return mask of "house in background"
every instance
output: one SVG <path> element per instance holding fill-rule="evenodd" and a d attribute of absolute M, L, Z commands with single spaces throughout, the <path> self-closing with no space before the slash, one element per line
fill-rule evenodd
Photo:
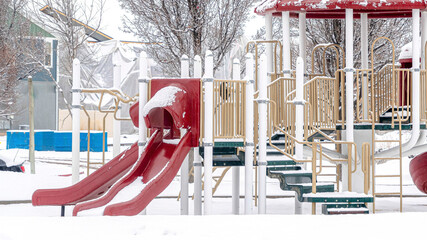
<path fill-rule="evenodd" d="M 56 130 L 58 126 L 58 90 L 55 83 L 58 79 L 58 40 L 51 34 L 33 22 L 30 22 L 30 34 L 39 37 L 44 42 L 40 46 L 45 46 L 45 56 L 44 61 L 45 69 L 39 71 L 33 74 L 34 111 L 34 119 L 35 129 L 43 129 Z M 18 89 L 17 112 L 13 117 L 10 116 L 2 122 L 5 122 L 4 126 L 10 129 L 25 129 L 29 124 L 29 114 L 28 107 L 29 103 L 28 80 L 24 79 L 19 82 Z"/>

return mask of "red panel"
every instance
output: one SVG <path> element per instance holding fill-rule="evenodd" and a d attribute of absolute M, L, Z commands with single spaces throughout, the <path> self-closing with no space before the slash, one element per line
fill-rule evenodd
<path fill-rule="evenodd" d="M 139 127 L 139 102 L 134 103 L 130 108 L 129 111 L 132 122 L 133 123 L 135 127 Z"/>
<path fill-rule="evenodd" d="M 419 155 L 413 159 L 411 160 L 410 164 L 410 168 L 409 168 L 411 176 L 413 180 L 413 181 L 419 190 L 427 194 L 427 152 L 424 153 Z"/>
<path fill-rule="evenodd" d="M 185 93 L 181 91 L 176 94 L 176 100 L 172 105 L 156 110 L 155 109 L 151 110 L 145 120 L 147 127 L 161 127 L 162 124 L 166 128 L 170 127 L 165 125 L 171 125 L 169 116 L 173 117 L 173 122 L 176 129 L 183 127 L 188 129 L 191 133 L 191 147 L 197 147 L 199 143 L 200 123 L 200 79 L 190 78 L 192 79 L 155 79 L 151 80 L 151 98 L 161 89 L 168 86 L 175 86 L 185 91 Z M 159 112 L 155 114 L 155 111 L 167 111 L 169 114 Z"/>

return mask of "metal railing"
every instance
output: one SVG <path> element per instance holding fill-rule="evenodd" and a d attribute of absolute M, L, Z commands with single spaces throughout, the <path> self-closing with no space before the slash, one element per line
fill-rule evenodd
<path fill-rule="evenodd" d="M 214 79 L 214 92 L 213 96 L 214 108 L 214 138 L 240 138 L 245 139 L 245 107 L 246 81 L 242 80 L 220 80 Z"/>
<path fill-rule="evenodd" d="M 256 40 L 252 41 L 249 41 L 246 46 L 246 51 L 248 54 L 250 45 L 254 45 L 255 57 L 255 90 L 258 90 L 258 58 L 259 60 L 258 53 L 258 45 L 263 44 L 274 44 L 273 50 L 274 49 L 273 55 L 274 57 L 273 64 L 273 72 L 269 73 L 271 81 L 273 81 L 277 79 L 278 78 L 283 76 L 283 48 L 282 43 L 278 40 Z M 292 56 L 289 58 L 292 59 Z"/>
<path fill-rule="evenodd" d="M 214 127 L 212 130 L 214 139 L 245 139 L 245 114 L 246 80 L 226 80 L 214 79 L 213 84 L 213 109 Z M 204 135 L 204 104 L 200 104 L 200 142 Z M 201 103 L 203 103 L 204 95 L 204 89 L 202 88 L 200 99 Z M 202 87 L 202 81 L 200 86 Z"/>
<path fill-rule="evenodd" d="M 328 49 L 331 49 L 335 51 L 336 55 L 335 63 L 336 65 L 336 70 L 342 69 L 345 62 L 345 52 L 343 48 L 339 45 L 338 44 L 334 44 L 328 43 L 330 44 L 320 44 L 314 47 L 312 51 L 311 60 L 311 74 L 309 74 L 309 79 L 313 78 L 317 76 L 326 76 L 326 64 L 327 66 L 326 57 L 326 53 Z M 315 74 L 315 54 L 318 49 L 323 49 L 322 56 L 322 72 L 317 74 Z M 340 58 L 342 59 L 341 64 L 341 68 L 340 65 Z"/>
<path fill-rule="evenodd" d="M 100 165 L 98 164 L 105 165 L 105 145 L 106 138 L 105 140 L 106 128 L 105 130 L 106 123 L 106 119 L 109 113 L 113 113 L 113 118 L 120 121 L 127 120 L 132 120 L 129 118 L 121 118 L 116 115 L 118 111 L 120 102 L 121 103 L 129 104 L 137 101 L 136 96 L 130 97 L 124 93 L 118 90 L 112 89 L 81 89 L 81 93 L 92 94 L 100 94 L 100 98 L 98 104 L 98 112 L 106 114 L 103 116 L 102 133 L 102 162 L 91 162 L 90 157 L 90 139 L 91 123 L 91 119 L 90 115 L 84 106 L 81 106 L 87 118 L 88 129 L 87 138 L 87 177 L 89 174 L 90 165 Z M 111 106 L 107 109 L 103 109 L 102 106 L 103 99 L 106 94 L 111 95 L 114 99 L 114 106 Z"/>
<path fill-rule="evenodd" d="M 309 117 L 306 119 L 311 121 L 305 126 L 312 126 L 321 130 L 336 130 L 336 123 L 343 117 L 340 116 L 339 87 L 339 78 L 319 77 L 315 77 L 304 84 L 304 99 L 308 101 L 311 111 L 305 111 L 305 115 Z M 294 90 L 286 96 L 286 102 L 290 103 L 295 97 L 296 92 Z M 305 138 L 310 137 L 309 128 L 305 127 Z M 287 113 L 294 115 L 294 112 L 288 111 Z"/>
<path fill-rule="evenodd" d="M 391 108 L 396 105 L 396 90 L 398 89 L 396 85 L 395 76 L 393 73 L 395 65 L 386 65 L 373 76 L 375 76 L 373 84 L 371 84 L 371 98 L 374 98 L 371 101 L 372 107 L 371 107 L 374 111 L 374 118 L 377 123 L 379 121 L 379 117 Z"/>
<path fill-rule="evenodd" d="M 273 116 L 268 123 L 268 127 L 269 145 L 290 159 L 298 163 L 311 163 L 312 167 L 312 193 L 316 193 L 317 176 L 322 176 L 323 164 L 323 159 L 326 159 L 337 164 L 344 163 L 348 163 L 348 190 L 352 191 L 352 174 L 356 172 L 357 168 L 357 153 L 354 157 L 354 162 L 352 158 L 352 153 L 357 151 L 357 145 L 353 142 L 337 141 L 331 138 L 321 131 L 321 130 L 310 124 L 303 124 L 308 126 L 310 132 L 315 132 L 323 136 L 327 141 L 319 142 L 303 140 L 305 141 L 299 141 L 291 134 L 279 127 L 274 125 L 273 119 L 277 111 L 275 109 L 275 102 L 270 100 L 269 116 Z M 347 158 L 333 158 L 324 153 L 323 150 L 324 145 L 330 145 L 328 144 L 339 145 L 347 145 L 347 149 L 349 149 Z M 312 159 L 296 159 L 294 156 L 294 152 L 295 144 L 300 144 L 308 146 L 312 149 Z M 286 144 L 281 148 L 275 145 L 271 137 L 273 132 L 280 132 L 285 136 L 285 140 L 280 142 Z M 309 104 L 307 101 L 306 104 L 305 111 L 311 112 L 311 116 L 313 115 Z M 310 123 L 307 117 L 305 117 L 305 123 Z M 313 205 L 313 215 L 315 212 L 315 205 Z"/>
<path fill-rule="evenodd" d="M 356 90 L 356 102 L 355 121 L 359 123 L 362 122 L 369 122 L 371 121 L 369 113 L 373 111 L 372 108 L 372 88 L 374 80 L 374 74 L 372 69 L 356 69 L 354 77 L 355 79 L 356 87 L 355 92 Z"/>
<path fill-rule="evenodd" d="M 267 91 L 268 97 L 275 105 L 275 112 L 274 116 L 270 115 L 270 119 L 274 122 L 273 126 L 278 126 L 294 135 L 295 133 L 295 106 L 286 102 L 285 96 L 288 96 L 290 93 L 295 91 L 295 78 L 287 78 L 281 77 L 267 85 Z M 255 100 L 254 107 L 254 142 L 255 150 L 258 145 L 258 105 Z M 258 91 L 254 93 L 254 99 L 257 99 L 259 93 Z M 254 164 L 256 157 L 256 151 L 254 154 Z"/>
<path fill-rule="evenodd" d="M 388 64 L 381 69 L 376 73 L 374 73 L 373 69 L 357 69 L 355 76 L 356 87 L 355 91 L 356 99 L 356 103 L 355 121 L 360 123 L 363 122 L 372 123 L 372 116 L 377 124 L 381 116 L 387 112 L 391 112 L 390 115 L 392 117 L 391 122 L 394 126 L 398 110 L 402 115 L 402 121 L 408 121 L 411 114 L 411 100 L 410 96 L 412 77 L 411 69 L 402 69 L 392 64 Z M 421 77 L 421 109 L 422 119 L 425 118 L 425 97 L 426 93 L 425 84 L 425 77 Z"/>
<path fill-rule="evenodd" d="M 286 103 L 285 97 L 290 93 L 295 91 L 295 78 L 279 78 L 272 82 L 268 86 L 268 96 L 270 100 L 275 102 L 275 113 L 274 117 L 270 116 L 273 121 L 275 126 L 283 127 L 281 128 L 285 129 L 289 129 L 290 130 L 294 128 L 295 118 L 294 111 L 295 113 L 295 107 Z"/>

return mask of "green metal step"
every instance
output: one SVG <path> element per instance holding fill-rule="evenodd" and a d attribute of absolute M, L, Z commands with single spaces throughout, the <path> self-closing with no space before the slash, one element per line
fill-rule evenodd
<path fill-rule="evenodd" d="M 277 167 L 273 168 L 268 166 L 267 171 L 267 176 L 271 178 L 278 179 L 280 184 L 280 188 L 285 191 L 295 191 L 298 195 L 298 199 L 302 202 L 303 195 L 307 193 L 312 193 L 312 172 L 304 170 L 297 170 L 291 171 L 281 167 Z M 316 188 L 316 192 L 333 192 L 335 187 L 334 184 L 326 183 L 317 183 Z"/>
<path fill-rule="evenodd" d="M 273 177 L 275 177 L 272 175 L 278 175 L 278 177 L 294 177 L 296 176 L 301 177 L 305 177 L 309 179 L 311 183 L 312 173 L 311 171 L 301 170 L 302 169 L 294 170 L 290 170 L 285 167 L 268 167 L 267 171 L 267 175 Z"/>
<path fill-rule="evenodd" d="M 355 204 L 338 203 L 334 204 L 322 204 L 322 214 L 327 215 L 333 215 L 352 214 L 369 214 L 369 210 L 365 204 Z"/>
<path fill-rule="evenodd" d="M 332 192 L 328 193 L 322 192 L 324 193 L 309 193 L 304 195 L 302 199 L 303 202 L 329 202 L 344 203 L 342 202 L 349 203 L 366 203 L 373 202 L 373 198 L 372 195 L 368 195 L 360 193 L 348 192 Z"/>
<path fill-rule="evenodd" d="M 241 161 L 241 159 L 235 155 L 214 155 L 213 158 L 213 166 L 216 167 L 220 167 L 237 166 L 244 166 L 244 161 Z"/>
<path fill-rule="evenodd" d="M 285 134 L 281 133 L 276 133 L 271 139 L 275 141 L 276 142 L 275 145 L 284 145 L 284 143 L 281 144 L 280 141 L 285 139 Z M 313 141 L 313 139 L 318 138 L 324 138 L 324 136 L 323 135 L 319 133 L 314 133 L 316 134 L 311 135 L 308 139 L 309 142 Z M 327 130 L 322 130 L 323 133 L 327 135 L 328 135 L 334 132 L 336 130 L 329 129 L 325 129 Z"/>
<path fill-rule="evenodd" d="M 294 191 L 297 192 L 298 196 L 298 200 L 302 202 L 304 201 L 304 198 L 305 194 L 311 194 L 312 190 L 312 183 L 310 182 L 311 183 L 292 184 L 288 184 L 289 188 Z M 335 185 L 334 184 L 324 183 L 317 183 L 316 186 L 316 192 L 321 193 L 330 193 L 334 192 Z"/>
<path fill-rule="evenodd" d="M 269 171 L 271 172 L 288 171 L 302 170 L 302 167 L 299 165 L 290 165 L 286 166 L 278 166 L 268 167 L 267 170 L 267 175 Z"/>

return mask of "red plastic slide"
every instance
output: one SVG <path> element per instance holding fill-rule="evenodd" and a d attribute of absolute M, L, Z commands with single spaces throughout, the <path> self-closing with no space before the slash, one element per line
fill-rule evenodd
<path fill-rule="evenodd" d="M 93 173 L 76 184 L 62 189 L 45 189 L 37 190 L 33 193 L 32 200 L 33 206 L 52 205 L 72 205 L 76 203 L 93 199 L 98 197 L 105 193 L 111 186 L 128 172 L 138 159 L 138 147 L 136 142 L 127 150 L 123 152 Z"/>
<path fill-rule="evenodd" d="M 415 184 L 419 190 L 427 194 L 427 152 L 424 153 L 419 155 L 412 159 L 410 163 L 410 168 L 409 168 L 411 176 Z"/>
<path fill-rule="evenodd" d="M 98 199 L 76 205 L 73 211 L 73 215 L 76 216 L 78 212 L 89 209 L 101 207 L 107 204 L 123 189 L 135 181 L 138 177 L 142 176 L 142 183 L 146 185 L 140 193 L 132 199 L 128 201 L 110 205 L 105 208 L 104 215 L 135 215 L 139 213 L 159 194 L 170 184 L 176 175 L 185 157 L 188 153 L 190 149 L 190 133 L 188 133 L 181 139 L 177 145 L 163 141 L 162 132 L 158 130 L 154 134 L 138 162 L 128 175 L 123 178 L 108 191 L 105 195 Z"/>

